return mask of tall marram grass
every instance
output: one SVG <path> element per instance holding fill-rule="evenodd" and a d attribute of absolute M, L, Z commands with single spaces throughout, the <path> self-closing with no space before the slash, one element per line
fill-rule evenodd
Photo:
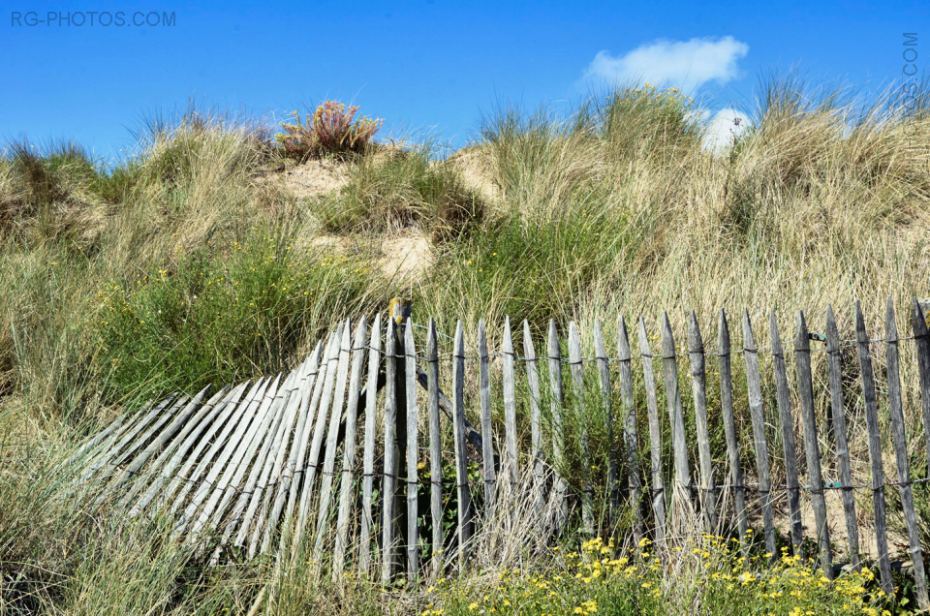
<path fill-rule="evenodd" d="M 618 312 L 653 324 L 664 309 L 680 333 L 689 309 L 696 312 L 709 340 L 720 307 L 735 315 L 746 307 L 761 331 L 765 312 L 774 307 L 789 338 L 795 310 L 804 309 L 816 330 L 829 303 L 836 308 L 844 337 L 850 333 L 852 302 L 861 298 L 873 333 L 878 333 L 884 300 L 891 295 L 902 309 L 915 296 L 929 296 L 930 114 L 883 101 L 862 112 L 784 85 L 764 94 L 749 130 L 722 156 L 703 150 L 696 108 L 678 93 L 637 87 L 585 106 L 569 122 L 507 113 L 487 127 L 469 155 L 481 161 L 480 187 L 452 161 L 435 161 L 418 151 L 393 154 L 377 148 L 343 163 L 350 179 L 347 188 L 307 205 L 288 192 L 272 172 L 283 154 L 254 128 L 190 116 L 174 128 L 158 127 L 146 140 L 141 154 L 112 170 L 103 170 L 76 147 L 13 147 L 0 161 L 0 515 L 0 610 L 9 613 L 243 613 L 266 586 L 274 613 L 407 613 L 429 609 L 468 611 L 472 593 L 498 587 L 487 581 L 519 562 L 532 571 L 539 554 L 513 541 L 525 535 L 488 536 L 461 593 L 433 599 L 414 589 L 384 594 L 367 582 L 310 583 L 303 563 L 281 573 L 262 563 L 211 568 L 165 539 L 162 527 L 129 524 L 105 511 L 88 511 L 60 496 L 61 475 L 53 471 L 77 439 L 147 397 L 278 370 L 294 364 L 322 332 L 346 317 L 376 310 L 394 294 L 412 295 L 418 323 L 433 315 L 446 333 L 462 318 L 470 335 L 480 317 L 488 318 L 494 340 L 504 316 L 529 320 L 537 337 L 549 318 L 578 321 L 584 333 L 600 318 L 611 336 Z M 419 279 L 386 280 L 365 248 L 312 248 L 319 232 L 380 237 L 412 224 L 434 235 L 433 264 Z M 605 447 L 602 431 L 593 427 L 590 440 L 596 454 Z M 708 608 L 726 612 L 726 585 Z M 908 435 L 919 443 L 922 431 L 915 418 Z M 683 591 L 668 605 L 682 605 Z"/>

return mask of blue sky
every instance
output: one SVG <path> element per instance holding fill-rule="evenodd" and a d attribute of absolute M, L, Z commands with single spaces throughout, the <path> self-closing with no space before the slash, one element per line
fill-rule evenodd
<path fill-rule="evenodd" d="M 587 94 L 613 82 L 640 79 L 692 91 L 709 118 L 750 111 L 761 80 L 792 72 L 818 88 L 842 87 L 867 96 L 903 79 L 904 32 L 918 33 L 916 68 L 930 74 L 930 2 L 840 2 L 710 4 L 706 3 L 465 2 L 425 1 L 363 2 L 309 2 L 274 5 L 232 0 L 189 7 L 178 3 L 76 3 L 7 5 L 0 14 L 0 38 L 4 91 L 0 101 L 0 142 L 26 138 L 39 145 L 66 139 L 81 143 L 106 164 L 130 152 L 146 117 L 177 115 L 193 101 L 197 107 L 272 122 L 292 111 L 332 97 L 361 105 L 363 113 L 385 118 L 384 134 L 459 146 L 478 136 L 482 120 L 502 108 L 568 110 Z M 174 13 L 174 25 L 120 27 L 98 23 L 121 10 L 130 23 L 137 12 Z"/>

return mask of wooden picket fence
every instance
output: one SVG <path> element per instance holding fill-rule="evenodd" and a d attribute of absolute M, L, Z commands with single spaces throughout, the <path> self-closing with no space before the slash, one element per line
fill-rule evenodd
<path fill-rule="evenodd" d="M 855 308 L 855 339 L 841 340 L 833 311 L 827 311 L 825 334 L 812 334 L 799 312 L 793 338 L 794 380 L 774 313 L 768 323 L 768 349 L 760 350 L 748 312 L 741 319 L 741 348 L 734 349 L 726 314 L 720 311 L 714 352 L 706 351 L 698 321 L 692 313 L 686 333 L 686 351 L 679 352 L 667 314 L 661 321 L 657 359 L 645 320 L 636 322 L 636 353 L 623 317 L 618 319 L 612 355 L 599 322 L 591 332 L 593 354 L 585 355 L 578 326 L 568 323 L 566 355 L 555 321 L 550 322 L 542 356 L 526 321 L 522 328 L 522 354 L 515 351 L 509 319 L 503 324 L 499 351 L 490 351 L 484 322 L 478 324 L 476 344 L 466 347 L 462 322 L 456 326 L 450 353 L 442 351 L 436 328 L 375 318 L 370 331 L 364 318 L 337 328 L 293 372 L 191 396 L 176 395 L 120 419 L 83 444 L 72 459 L 97 503 L 114 503 L 132 515 L 170 514 L 176 537 L 209 552 L 214 561 L 270 555 L 280 560 L 302 555 L 330 567 L 335 578 L 348 569 L 389 582 L 404 573 L 411 580 L 467 565 L 477 528 L 526 498 L 548 537 L 571 531 L 586 536 L 624 532 L 633 540 L 650 536 L 661 550 L 685 536 L 709 532 L 737 537 L 746 546 L 758 540 L 777 559 L 781 527 L 793 553 L 805 550 L 802 501 L 813 509 L 815 551 L 827 576 L 835 575 L 834 557 L 841 555 L 855 568 L 867 557 L 876 563 L 883 589 L 892 591 L 887 489 L 897 489 L 918 604 L 928 607 L 926 573 L 913 489 L 927 483 L 926 471 L 912 479 L 901 381 L 902 343 L 913 343 L 925 442 L 913 448 L 923 452 L 930 468 L 930 338 L 920 303 L 910 311 L 911 336 L 898 336 L 893 304 L 888 301 L 883 338 L 870 338 L 858 302 Z M 869 478 L 854 477 L 848 437 L 852 427 L 847 416 L 850 370 L 858 370 L 868 443 Z M 812 369 L 812 339 L 825 356 L 829 425 L 818 425 Z M 740 442 L 732 354 L 742 355 L 752 442 Z M 568 482 L 565 473 L 567 417 L 574 417 L 582 478 Z M 826 494 L 833 489 L 840 493 L 846 542 L 839 546 L 831 535 Z M 595 409 L 606 425 L 606 460 L 593 459 L 588 432 Z M 690 376 L 695 444 L 689 447 L 681 383 Z M 895 477 L 886 479 L 881 426 L 889 425 Z M 836 459 L 824 461 L 820 430 L 828 432 Z M 726 453 L 713 451 L 711 434 L 723 427 Z M 499 382 L 503 421 L 497 421 L 491 381 Z M 775 409 L 766 409 L 765 385 L 774 381 Z M 871 514 L 857 507 L 856 494 L 870 495 Z M 865 549 L 859 541 L 861 532 L 874 533 L 874 549 Z M 476 366 L 476 388 L 466 387 L 466 366 Z M 844 350 L 854 348 L 858 365 L 844 367 Z M 883 373 L 877 376 L 872 358 L 882 348 Z M 771 431 L 777 431 L 782 456 L 770 449 Z M 835 482 L 824 481 L 824 462 L 839 475 Z M 416 349 L 416 333 L 425 329 L 425 353 Z M 751 449 L 753 463 L 744 468 L 743 447 Z M 596 476 L 586 469 L 603 464 L 606 472 Z M 803 461 L 798 458 L 797 432 L 803 440 Z M 707 363 L 719 379 L 709 384 Z M 670 434 L 670 461 L 662 441 Z M 451 432 L 451 454 L 442 441 Z M 685 356 L 689 375 L 679 376 Z M 597 383 L 593 400 L 586 384 Z M 772 480 L 775 467 L 785 482 Z M 689 452 L 697 451 L 696 472 Z"/>

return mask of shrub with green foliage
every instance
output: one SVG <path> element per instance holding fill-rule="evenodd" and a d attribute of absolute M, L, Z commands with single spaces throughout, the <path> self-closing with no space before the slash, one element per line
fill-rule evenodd
<path fill-rule="evenodd" d="M 99 350 L 96 359 L 111 399 L 136 398 L 176 390 L 192 391 L 210 383 L 229 383 L 236 379 L 283 368 L 302 344 L 324 333 L 335 315 L 349 316 L 371 308 L 378 293 L 365 262 L 299 252 L 282 236 L 260 235 L 242 245 L 234 244 L 228 254 L 194 253 L 171 270 L 159 269 L 129 283 L 113 282 L 99 297 L 102 307 L 96 329 Z"/>

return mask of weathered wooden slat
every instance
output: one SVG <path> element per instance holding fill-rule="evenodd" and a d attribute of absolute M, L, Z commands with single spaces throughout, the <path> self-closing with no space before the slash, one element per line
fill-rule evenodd
<path fill-rule="evenodd" d="M 386 585 L 391 581 L 395 565 L 396 551 L 394 527 L 395 521 L 394 505 L 397 475 L 399 466 L 396 429 L 397 417 L 397 398 L 396 394 L 397 354 L 394 319 L 389 317 L 385 339 L 385 396 L 383 422 L 384 452 L 382 494 L 382 503 L 381 582 Z"/>
<path fill-rule="evenodd" d="M 252 520 L 261 503 L 267 466 L 271 451 L 284 418 L 281 408 L 295 380 L 294 374 L 288 373 L 278 388 L 266 413 L 266 418 L 245 449 L 239 447 L 224 466 L 224 470 L 199 515 L 191 537 L 202 530 L 209 532 L 225 525 L 224 543 L 232 533 L 238 531 L 235 542 L 238 547 L 247 548 L 245 540 Z M 232 520 L 224 520 L 227 509 L 237 496 L 243 504 L 236 514 L 246 510 L 245 514 L 234 516 Z"/>
<path fill-rule="evenodd" d="M 371 545 L 370 541 L 374 518 L 372 501 L 374 478 L 374 460 L 376 437 L 376 417 L 378 382 L 381 354 L 381 317 L 378 313 L 373 321 L 369 347 L 368 376 L 366 388 L 365 429 L 363 451 L 362 506 L 359 534 L 359 573 L 364 580 L 368 577 L 371 563 Z"/>
<path fill-rule="evenodd" d="M 706 405 L 706 380 L 704 346 L 696 314 L 692 311 L 690 317 L 688 335 L 689 359 L 692 381 L 692 392 L 694 403 L 696 432 L 698 444 L 699 466 L 701 481 L 699 492 L 702 513 L 707 532 L 715 533 L 717 529 L 717 489 L 713 471 Z"/>
<path fill-rule="evenodd" d="M 296 524 L 296 517 L 300 515 L 299 511 L 302 494 L 306 487 L 309 470 L 308 458 L 309 450 L 312 446 L 312 436 L 319 417 L 319 405 L 327 380 L 326 376 L 329 372 L 329 357 L 334 337 L 332 333 L 321 349 L 321 356 L 317 369 L 317 373 L 312 385 L 312 391 L 308 388 L 301 392 L 300 414 L 305 416 L 305 423 L 297 440 L 294 464 L 293 479 L 289 487 L 278 547 L 278 560 L 294 553 L 289 549 L 297 544 L 294 540 L 297 533 Z"/>
<path fill-rule="evenodd" d="M 885 483 L 882 457 L 880 427 L 878 418 L 877 397 L 868 336 L 858 300 L 855 307 L 856 336 L 868 435 L 868 446 L 871 469 L 872 500 L 875 531 L 881 585 L 884 591 L 889 594 L 893 592 L 893 587 L 888 548 L 886 514 L 884 496 Z"/>
<path fill-rule="evenodd" d="M 686 507 L 685 511 L 690 511 L 693 488 L 688 458 L 685 427 L 678 378 L 677 358 L 674 340 L 667 312 L 663 316 L 661 343 L 662 347 L 663 372 L 672 441 L 674 477 L 673 484 L 673 520 L 675 508 Z M 675 528 L 680 532 L 682 528 Z"/>
<path fill-rule="evenodd" d="M 747 542 L 748 519 L 746 507 L 744 478 L 740 458 L 740 454 L 734 415 L 730 333 L 725 311 L 721 309 L 719 316 L 718 331 L 718 353 L 720 376 L 720 392 L 721 406 L 727 450 L 729 473 L 729 482 L 733 491 L 734 499 L 734 510 L 740 542 L 745 546 Z"/>
<path fill-rule="evenodd" d="M 419 452 L 418 408 L 416 396 L 417 390 L 416 376 L 417 372 L 416 353 L 412 319 L 408 319 L 405 329 L 404 342 L 406 398 L 406 479 L 405 483 L 407 504 L 407 577 L 409 581 L 415 580 L 419 573 L 418 553 L 419 549 L 418 524 L 419 513 L 418 508 L 419 484 L 418 472 Z"/>
<path fill-rule="evenodd" d="M 550 406 L 552 433 L 553 463 L 555 469 L 554 490 L 558 505 L 554 522 L 556 529 L 563 529 L 568 516 L 568 496 L 567 485 L 561 474 L 564 463 L 565 441 L 563 418 L 563 399 L 561 353 L 557 328 L 554 320 L 549 320 L 547 350 L 550 388 Z"/>
<path fill-rule="evenodd" d="M 150 408 L 136 413 L 130 418 L 105 447 L 100 447 L 95 455 L 86 461 L 84 469 L 79 478 L 80 483 L 87 482 L 100 468 L 117 465 L 127 454 L 127 448 L 138 446 L 137 438 L 140 432 L 151 426 L 153 421 L 164 418 L 172 409 L 179 410 L 186 401 L 186 397 L 177 395 L 171 395 Z"/>
<path fill-rule="evenodd" d="M 308 406 L 319 372 L 320 355 L 322 347 L 322 341 L 318 341 L 307 362 L 306 370 L 298 386 L 297 404 L 296 413 L 297 420 L 289 449 L 287 462 L 282 472 L 281 479 L 271 510 L 270 519 L 276 521 L 283 518 L 283 522 L 280 530 L 282 539 L 287 533 L 287 525 L 290 521 L 289 508 L 285 509 L 291 493 L 291 488 L 296 476 L 298 482 L 300 477 L 297 473 L 298 464 L 302 464 L 302 460 L 298 463 L 298 458 L 301 454 L 301 449 L 305 446 L 304 434 L 310 421 Z M 267 524 L 261 547 L 262 553 L 268 553 L 271 548 L 275 524 Z"/>
<path fill-rule="evenodd" d="M 300 384 L 300 374 L 290 373 L 274 397 L 269 413 L 272 419 L 254 456 L 244 454 L 236 463 L 233 476 L 228 482 L 206 528 L 212 530 L 222 526 L 222 534 L 210 560 L 216 564 L 232 540 L 249 557 L 254 556 L 258 546 L 247 545 L 245 540 L 254 519 L 261 523 L 261 515 L 257 514 L 271 471 L 267 469 L 273 461 L 272 451 L 287 428 L 283 404 L 294 407 L 300 404 L 299 395 L 293 395 Z M 297 410 L 292 408 L 289 413 L 293 416 Z"/>
<path fill-rule="evenodd" d="M 107 480 L 117 472 L 119 467 L 133 458 L 155 434 L 159 433 L 167 423 L 187 408 L 190 398 L 186 396 L 171 398 L 170 404 L 159 405 L 147 416 L 130 429 L 126 433 L 113 449 L 94 461 L 81 478 L 81 482 L 86 482 L 93 476 L 95 485 L 106 485 Z M 97 492 L 105 493 L 105 489 Z"/>
<path fill-rule="evenodd" d="M 431 318 L 428 327 L 427 354 L 428 400 L 430 468 L 430 507 L 432 534 L 431 542 L 432 572 L 435 577 L 441 572 L 444 549 L 444 541 L 442 495 L 442 453 L 439 396 L 439 379 L 438 346 L 435 322 Z"/>
<path fill-rule="evenodd" d="M 924 612 L 930 609 L 920 530 L 916 517 L 911 479 L 900 378 L 899 338 L 895 318 L 893 300 L 889 297 L 887 302 L 885 322 L 885 342 L 888 395 L 892 440 L 895 451 L 898 485 L 908 536 L 914 582 L 914 589 L 919 609 Z"/>
<path fill-rule="evenodd" d="M 258 553 L 266 553 L 271 547 L 273 533 L 277 529 L 280 512 L 280 508 L 275 512 L 275 505 L 280 499 L 282 509 L 288 488 L 284 484 L 288 461 L 296 447 L 300 419 L 299 414 L 302 397 L 301 390 L 305 388 L 309 365 L 306 360 L 294 369 L 295 378 L 291 384 L 280 411 L 284 416 L 273 449 L 274 456 L 269 455 L 270 471 L 260 480 L 263 494 L 261 506 L 257 515 L 249 545 L 250 558 Z"/>
<path fill-rule="evenodd" d="M 151 439 L 147 446 L 127 461 L 126 465 L 114 474 L 98 498 L 98 504 L 112 495 L 116 490 L 134 477 L 142 473 L 143 466 L 154 456 L 163 449 L 166 445 L 184 426 L 188 420 L 202 404 L 208 390 L 208 385 L 201 390 L 179 411 L 173 414 L 172 420 L 160 430 L 149 435 Z M 147 438 L 139 440 L 149 440 Z"/>
<path fill-rule="evenodd" d="M 65 468 L 79 464 L 83 467 L 95 456 L 110 451 L 113 444 L 128 424 L 142 416 L 150 410 L 155 405 L 150 402 L 141 407 L 136 413 L 125 413 L 118 416 L 100 431 L 88 437 L 62 462 L 61 467 Z"/>
<path fill-rule="evenodd" d="M 617 352 L 618 357 L 621 399 L 624 411 L 623 426 L 623 443 L 627 482 L 631 507 L 633 512 L 633 525 L 634 541 L 638 545 L 645 534 L 642 507 L 642 485 L 639 455 L 638 421 L 634 396 L 634 389 L 632 367 L 632 355 L 625 320 L 621 315 L 618 319 Z"/>
<path fill-rule="evenodd" d="M 523 320 L 523 336 L 524 362 L 527 379 L 529 394 L 531 437 L 531 458 L 529 462 L 533 479 L 534 505 L 537 515 L 542 515 L 545 504 L 545 466 L 542 439 L 541 412 L 541 392 L 538 369 L 538 361 L 535 350 L 528 321 Z"/>
<path fill-rule="evenodd" d="M 840 479 L 843 488 L 842 495 L 846 525 L 848 551 L 851 565 L 858 570 L 860 564 L 860 552 L 856 511 L 849 452 L 845 411 L 845 402 L 842 387 L 842 370 L 839 344 L 839 334 L 832 306 L 828 306 L 826 317 L 827 357 L 828 378 L 830 387 L 833 428 Z"/>
<path fill-rule="evenodd" d="M 197 452 L 202 450 L 211 437 L 225 422 L 234 407 L 244 396 L 249 383 L 244 382 L 230 390 L 218 401 L 198 425 L 187 436 L 163 467 L 156 477 L 146 482 L 144 492 L 133 504 L 128 514 L 131 518 L 139 515 L 155 501 L 158 507 L 164 505 L 173 493 L 172 485 L 177 485 L 176 479 L 184 473 L 184 469 L 190 461 L 196 459 Z"/>
<path fill-rule="evenodd" d="M 505 317 L 504 328 L 501 345 L 502 363 L 502 393 L 504 409 L 505 437 L 505 475 L 509 483 L 509 492 L 512 499 L 519 489 L 520 479 L 519 459 L 517 445 L 516 400 L 514 372 L 515 361 L 510 322 L 509 317 Z"/>
<path fill-rule="evenodd" d="M 464 417 L 465 413 L 464 398 L 464 338 L 462 322 L 458 321 L 455 335 L 453 361 L 453 396 L 454 422 L 453 429 L 455 453 L 458 508 L 458 524 L 457 528 L 458 546 L 458 564 L 459 570 L 464 569 L 467 548 L 470 542 L 472 533 L 471 524 L 471 495 L 468 483 Z"/>
<path fill-rule="evenodd" d="M 313 555 L 316 562 L 320 562 L 323 553 L 324 543 L 329 539 L 330 512 L 339 429 L 346 400 L 346 392 L 352 345 L 351 336 L 351 321 L 346 320 L 342 328 L 342 337 L 332 409 L 330 413 L 324 458 L 323 468 L 320 474 L 321 484 Z"/>
<path fill-rule="evenodd" d="M 638 335 L 647 404 L 647 414 L 650 437 L 651 481 L 652 505 L 655 521 L 655 541 L 658 546 L 663 549 L 667 546 L 666 535 L 666 529 L 665 486 L 663 477 L 662 454 L 662 432 L 656 390 L 656 384 L 653 366 L 653 357 L 644 320 L 641 316 L 638 325 Z"/>
<path fill-rule="evenodd" d="M 160 487 L 170 477 L 197 436 L 215 415 L 217 408 L 221 401 L 228 398 L 231 392 L 242 390 L 244 384 L 232 389 L 227 387 L 219 390 L 197 409 L 171 440 L 156 456 L 143 472 L 133 473 L 137 477 L 120 501 L 120 508 L 129 509 L 129 516 L 137 515 L 149 501 L 141 499 L 139 494 L 154 485 Z M 137 507 L 141 503 L 143 507 Z"/>
<path fill-rule="evenodd" d="M 820 552 L 820 561 L 825 574 L 832 579 L 833 573 L 831 547 L 822 477 L 820 452 L 815 414 L 811 367 L 809 334 L 803 312 L 799 310 L 797 322 L 797 332 L 795 342 L 795 353 L 798 393 L 800 400 L 802 421 L 804 428 L 805 455 Z"/>
<path fill-rule="evenodd" d="M 242 547 L 249 559 L 257 553 L 262 528 L 263 510 L 268 502 L 269 488 L 277 451 L 285 435 L 289 430 L 294 413 L 288 413 L 287 409 L 299 403 L 299 398 L 293 395 L 299 380 L 299 375 L 290 373 L 276 395 L 269 413 L 273 416 L 271 422 L 265 432 L 265 436 L 252 463 L 248 478 L 244 486 L 238 473 L 229 484 L 213 515 L 213 519 L 207 528 L 217 528 L 226 508 L 235 496 L 236 492 L 242 490 L 241 496 L 246 496 L 248 501 L 244 515 L 237 522 L 236 545 Z M 249 461 L 242 461 L 241 465 L 247 467 Z"/>
<path fill-rule="evenodd" d="M 789 531 L 793 552 L 800 556 L 803 539 L 803 531 L 800 506 L 800 488 L 798 476 L 795 424 L 790 407 L 790 395 L 784 351 L 778 328 L 776 315 L 774 309 L 770 314 L 769 326 L 776 390 L 776 403 L 778 410 L 782 437 L 788 501 L 789 523 Z"/>
<path fill-rule="evenodd" d="M 765 432 L 765 421 L 757 347 L 753 335 L 749 313 L 745 310 L 743 320 L 744 360 L 746 370 L 747 384 L 757 476 L 758 491 L 762 500 L 762 512 L 766 549 L 774 556 L 776 552 L 775 532 L 773 516 L 771 484 L 767 442 Z"/>
<path fill-rule="evenodd" d="M 573 388 L 573 395 L 576 407 L 576 420 L 578 425 L 581 460 L 583 468 L 581 501 L 583 532 L 590 535 L 594 533 L 593 498 L 593 484 L 591 476 L 591 462 L 588 431 L 589 415 L 586 409 L 586 402 L 581 342 L 578 327 L 574 321 L 570 321 L 568 337 L 569 365 Z"/>
<path fill-rule="evenodd" d="M 216 422 L 193 450 L 182 468 L 175 476 L 165 493 L 165 500 L 171 499 L 168 511 L 171 515 L 183 508 L 187 502 L 187 496 L 196 486 L 200 485 L 202 477 L 210 468 L 215 457 L 228 439 L 240 429 L 244 430 L 255 418 L 256 412 L 264 398 L 265 392 L 273 380 L 269 378 L 258 379 L 239 403 L 228 405 L 220 422 Z"/>
<path fill-rule="evenodd" d="M 228 438 L 219 439 L 208 451 L 204 458 L 192 474 L 187 484 L 181 487 L 176 502 L 181 505 L 187 502 L 175 528 L 175 535 L 193 537 L 197 532 L 186 532 L 193 526 L 201 526 L 205 521 L 198 515 L 204 502 L 215 493 L 218 500 L 224 488 L 218 485 L 221 476 L 227 468 L 229 459 L 242 442 L 242 450 L 248 448 L 254 435 L 261 427 L 268 416 L 267 411 L 277 390 L 280 379 L 280 374 L 264 390 L 261 399 L 255 401 L 259 408 L 253 413 L 247 411 L 246 416 L 234 426 L 234 430 L 228 434 Z M 192 491 L 189 501 L 184 498 L 188 491 Z"/>
<path fill-rule="evenodd" d="M 619 506 L 618 475 L 618 453 L 614 433 L 614 415 L 612 403 L 612 392 L 609 363 L 603 337 L 600 321 L 595 319 L 593 333 L 596 364 L 598 371 L 601 400 L 604 409 L 607 426 L 608 469 L 607 478 L 607 490 L 609 505 L 607 520 L 607 527 L 610 528 L 616 517 Z"/>
<path fill-rule="evenodd" d="M 914 338 L 917 355 L 919 379 L 921 394 L 921 403 L 923 425 L 924 429 L 928 476 L 930 476 L 930 336 L 925 315 L 920 302 L 915 299 L 911 313 L 911 327 Z"/>
<path fill-rule="evenodd" d="M 493 434 L 492 429 L 489 357 L 485 322 L 482 318 L 478 324 L 479 388 L 479 395 L 481 411 L 482 459 L 482 467 L 484 506 L 487 515 L 491 516 L 494 509 L 497 488 L 497 481 L 494 456 Z"/>
<path fill-rule="evenodd" d="M 340 351 L 340 343 L 342 335 L 341 324 L 332 335 L 330 339 L 329 347 L 326 357 L 326 372 L 313 426 L 313 434 L 305 466 L 304 480 L 299 500 L 296 522 L 292 545 L 292 554 L 297 555 L 301 550 L 316 487 L 316 478 L 320 471 L 319 458 L 328 424 L 332 400 L 336 382 Z"/>
<path fill-rule="evenodd" d="M 336 537 L 333 555 L 333 577 L 338 580 L 344 570 L 345 556 L 348 546 L 352 504 L 355 499 L 356 484 L 355 480 L 358 407 L 363 368 L 367 352 L 367 320 L 363 317 L 358 320 L 353 338 L 351 369 L 346 410 L 345 432 L 341 480 L 336 529 Z"/>
<path fill-rule="evenodd" d="M 260 446 L 267 438 L 267 434 L 276 419 L 272 410 L 279 392 L 283 385 L 280 373 L 266 392 L 256 418 L 240 439 L 231 438 L 225 445 L 212 465 L 205 478 L 195 492 L 176 530 L 189 543 L 195 543 L 200 533 L 211 521 L 211 516 L 221 501 L 226 502 L 234 492 L 246 469 L 259 451 Z"/>

